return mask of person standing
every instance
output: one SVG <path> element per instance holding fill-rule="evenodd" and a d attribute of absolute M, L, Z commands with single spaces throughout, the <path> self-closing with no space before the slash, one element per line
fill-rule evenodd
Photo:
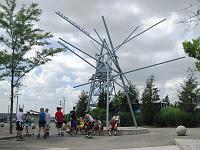
<path fill-rule="evenodd" d="M 46 138 L 45 127 L 46 122 L 45 117 L 45 115 L 44 108 L 40 108 L 39 119 L 39 132 L 37 137 L 39 140 L 40 137 L 40 133 L 42 128 L 44 134 L 44 138 Z"/>
<path fill-rule="evenodd" d="M 30 127 L 32 122 L 31 120 L 30 113 L 31 112 L 27 111 L 27 114 L 25 118 L 25 124 L 24 124 L 26 132 L 25 134 L 26 136 L 30 136 L 31 135 L 30 131 Z"/>
<path fill-rule="evenodd" d="M 75 112 L 76 107 L 73 107 L 73 109 L 70 113 L 71 127 L 71 136 L 73 133 L 76 134 L 77 128 L 77 117 L 76 110 Z"/>
<path fill-rule="evenodd" d="M 17 141 L 25 140 L 23 138 L 22 132 L 23 130 L 23 122 L 25 118 L 24 114 L 23 113 L 23 109 L 21 108 L 19 108 L 19 112 L 17 112 L 16 117 L 16 123 L 17 137 Z"/>
<path fill-rule="evenodd" d="M 50 114 L 47 112 L 50 110 L 46 109 L 45 110 L 45 122 L 46 120 L 45 130 L 46 136 L 49 137 L 49 132 L 51 120 L 50 122 Z"/>
<path fill-rule="evenodd" d="M 57 107 L 57 112 L 55 114 L 56 126 L 58 130 L 58 135 L 64 136 L 64 134 L 62 130 L 62 128 L 64 121 L 64 116 L 62 112 L 61 111 L 62 108 L 61 107 Z"/>

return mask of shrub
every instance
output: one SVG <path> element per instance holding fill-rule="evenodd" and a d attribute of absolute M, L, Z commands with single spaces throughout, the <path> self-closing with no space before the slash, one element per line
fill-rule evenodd
<path fill-rule="evenodd" d="M 164 126 L 168 127 L 172 127 L 180 125 L 183 125 L 187 127 L 192 127 L 196 126 L 197 121 L 196 117 L 197 118 L 193 113 L 189 113 L 181 111 L 179 108 L 169 107 L 165 109 L 156 115 L 155 114 L 154 120 L 154 124 L 155 126 L 164 127 Z M 199 116 L 200 118 L 200 115 Z"/>

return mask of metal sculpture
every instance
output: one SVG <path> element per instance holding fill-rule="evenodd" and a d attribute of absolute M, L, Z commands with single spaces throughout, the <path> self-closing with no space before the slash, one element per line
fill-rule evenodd
<path fill-rule="evenodd" d="M 109 116 L 109 103 L 112 96 L 116 94 L 115 89 L 115 85 L 119 86 L 123 89 L 127 99 L 132 117 L 135 127 L 138 127 L 137 124 L 132 107 L 129 96 L 129 92 L 131 94 L 127 88 L 127 84 L 129 84 L 129 82 L 125 74 L 155 66 L 174 61 L 184 58 L 185 57 L 182 57 L 154 64 L 144 67 L 136 69 L 129 71 L 123 72 L 119 64 L 118 57 L 115 52 L 120 49 L 124 44 L 130 41 L 140 35 L 149 30 L 155 26 L 166 20 L 167 19 L 164 19 L 160 21 L 139 33 L 134 36 L 133 37 L 133 33 L 137 30 L 139 26 L 134 29 L 121 44 L 115 47 L 114 47 L 108 28 L 104 17 L 102 16 L 103 23 L 107 34 L 107 39 L 101 37 L 98 32 L 94 29 L 95 32 L 99 39 L 100 40 L 97 40 L 91 36 L 91 34 L 73 21 L 68 17 L 64 16 L 62 13 L 58 12 L 55 13 L 64 19 L 83 33 L 91 39 L 100 46 L 100 52 L 96 53 L 96 57 L 94 57 L 77 47 L 61 38 L 60 39 L 59 37 L 60 41 L 58 41 L 65 49 L 70 51 L 95 69 L 95 72 L 89 80 L 89 82 L 76 86 L 74 86 L 74 88 L 90 84 L 89 97 L 87 108 L 88 111 L 89 109 L 91 104 L 96 104 L 98 99 L 98 97 L 101 93 L 106 91 L 107 97 L 106 104 L 107 102 L 107 105 L 106 124 L 108 128 Z M 81 56 L 72 50 L 71 47 L 74 48 L 79 51 L 96 61 L 96 65 L 94 65 L 89 62 Z M 120 84 L 118 81 L 119 79 L 121 82 Z"/>

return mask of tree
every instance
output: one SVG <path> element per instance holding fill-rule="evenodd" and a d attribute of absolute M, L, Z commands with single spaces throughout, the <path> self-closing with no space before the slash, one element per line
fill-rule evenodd
<path fill-rule="evenodd" d="M 197 62 L 195 64 L 197 69 L 200 71 L 200 37 L 195 38 L 197 39 L 192 39 L 192 41 L 185 41 L 182 43 L 183 45 L 184 50 L 186 54 L 190 57 L 196 58 L 197 60 Z M 199 3 L 195 4 L 192 4 L 184 10 L 187 12 L 189 12 L 189 15 L 183 19 L 180 20 L 179 23 L 182 23 L 191 25 L 195 27 L 199 27 L 200 19 L 200 14 Z M 197 11 L 194 11 L 195 10 Z"/>
<path fill-rule="evenodd" d="M 129 92 L 130 92 L 129 95 L 132 106 L 134 109 L 138 109 L 139 107 L 139 91 L 135 85 L 131 83 L 130 84 L 128 88 Z"/>
<path fill-rule="evenodd" d="M 101 109 L 106 109 L 107 103 L 107 93 L 103 91 L 104 92 L 100 93 L 98 100 L 97 108 L 98 107 Z"/>
<path fill-rule="evenodd" d="M 15 88 L 19 87 L 22 85 L 20 81 L 23 77 L 33 69 L 38 66 L 46 63 L 50 61 L 50 57 L 54 56 L 57 53 L 62 51 L 62 49 L 58 48 L 55 49 L 50 47 L 51 42 L 47 42 L 54 36 L 49 32 L 45 32 L 41 29 L 36 27 L 35 23 L 39 21 L 39 18 L 42 12 L 38 7 L 38 4 L 33 3 L 28 6 L 22 5 L 20 9 L 17 10 L 16 5 L 16 0 L 5 0 L 5 5 L 0 3 L 0 27 L 3 31 L 3 33 L 0 37 L 0 42 L 5 49 L 0 50 L 0 80 L 6 80 L 10 81 L 10 97 L 11 101 L 10 114 L 10 132 L 12 135 L 12 126 L 13 104 L 14 92 Z M 36 53 L 28 58 L 28 52 L 30 55 L 30 51 Z"/>
<path fill-rule="evenodd" d="M 77 116 L 83 116 L 85 111 L 86 111 L 87 106 L 88 102 L 88 100 L 89 96 L 87 95 L 85 91 L 82 91 L 80 96 L 79 97 L 79 101 L 78 101 L 76 106 Z"/>
<path fill-rule="evenodd" d="M 162 101 L 166 103 L 168 107 L 170 104 L 169 96 L 167 94 L 164 99 Z"/>
<path fill-rule="evenodd" d="M 130 100 L 132 108 L 133 106 L 136 110 L 139 106 L 139 91 L 136 87 L 135 85 L 130 82 L 128 83 L 130 83 L 128 87 L 128 93 Z M 128 102 L 124 91 L 121 95 L 120 102 L 120 106 L 121 110 L 126 112 L 130 112 L 130 110 Z"/>
<path fill-rule="evenodd" d="M 183 42 L 183 46 L 185 53 L 187 53 L 189 57 L 192 57 L 197 59 L 197 62 L 195 64 L 198 71 L 200 71 L 200 37 L 196 38 L 198 39 L 192 39 L 192 43 L 191 41 L 187 41 Z"/>
<path fill-rule="evenodd" d="M 158 92 L 159 92 L 158 88 L 155 87 L 155 79 L 154 75 L 151 75 L 149 79 L 147 79 L 146 84 L 146 86 L 142 94 L 142 98 L 141 99 L 142 103 L 142 107 L 141 109 L 143 118 L 143 122 L 146 124 L 153 124 L 153 120 L 154 114 L 158 111 L 156 107 L 156 104 L 155 103 L 159 100 L 160 100 Z"/>
<path fill-rule="evenodd" d="M 192 72 L 191 71 L 188 75 L 188 76 L 185 82 L 181 86 L 182 90 L 177 92 L 180 94 L 178 95 L 179 101 L 179 105 L 177 105 L 181 108 L 180 109 L 186 112 L 194 112 L 196 108 L 200 101 L 200 88 L 197 86 L 199 85 L 196 78 Z"/>
<path fill-rule="evenodd" d="M 128 102 L 124 91 L 121 91 L 119 90 L 111 102 L 112 102 L 112 107 L 115 107 L 117 111 L 118 110 L 119 110 L 120 107 L 120 111 L 130 112 L 130 110 Z M 139 91 L 135 85 L 130 82 L 128 83 L 130 83 L 128 87 L 127 86 L 128 92 L 128 93 L 132 107 L 133 107 L 133 110 L 138 109 L 139 105 Z"/>

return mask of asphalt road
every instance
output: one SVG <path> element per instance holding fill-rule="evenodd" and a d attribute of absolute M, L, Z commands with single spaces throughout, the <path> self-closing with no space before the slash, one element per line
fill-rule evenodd
<path fill-rule="evenodd" d="M 40 149 L 53 150 L 99 150 L 123 149 L 136 148 L 142 147 L 159 146 L 164 146 L 175 145 L 174 139 L 200 139 L 200 128 L 188 128 L 187 131 L 187 135 L 185 136 L 177 136 L 175 130 L 175 128 L 148 128 L 150 132 L 146 134 L 135 135 L 113 136 L 96 136 L 95 135 L 93 139 L 85 139 L 84 140 L 83 135 L 77 135 L 72 137 L 66 133 L 64 137 L 58 137 L 55 133 L 52 133 L 48 139 L 42 139 L 42 138 L 38 140 L 35 135 L 30 137 L 24 137 L 27 139 L 24 141 L 17 141 L 14 138 L 5 140 L 0 140 L 0 149 L 3 150 L 19 150 L 36 150 Z"/>

